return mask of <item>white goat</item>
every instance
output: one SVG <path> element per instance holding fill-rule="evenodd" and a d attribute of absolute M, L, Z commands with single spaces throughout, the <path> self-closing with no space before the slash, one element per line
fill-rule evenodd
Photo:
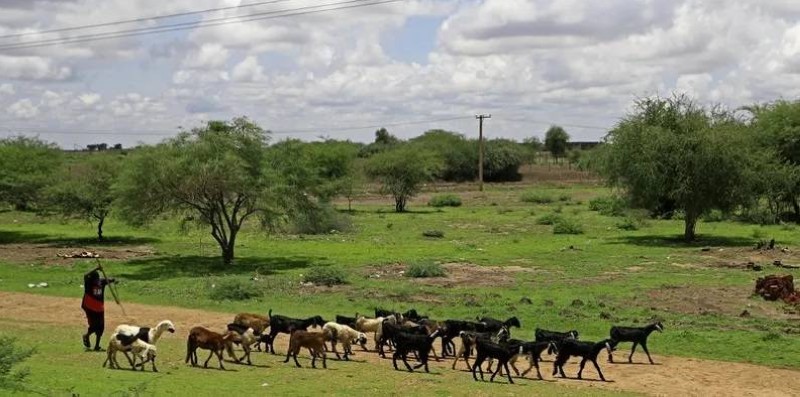
<path fill-rule="evenodd" d="M 137 366 L 141 366 L 141 370 L 144 371 L 144 364 L 148 361 L 152 363 L 152 368 L 153 372 L 158 372 L 155 361 L 157 351 L 155 346 L 136 338 L 129 339 L 123 335 L 110 339 L 107 351 L 107 357 L 103 364 L 103 368 L 108 364 L 110 368 L 120 368 L 119 364 L 116 359 L 116 354 L 119 350 L 125 353 L 129 352 L 133 353 L 133 359 L 128 358 L 134 371 Z M 137 358 L 141 359 L 141 363 L 136 364 Z"/>
<path fill-rule="evenodd" d="M 154 328 L 143 327 L 125 324 L 118 325 L 110 338 L 112 340 L 121 340 L 116 336 L 120 335 L 123 337 L 122 341 L 126 344 L 134 338 L 150 344 L 155 345 L 164 333 L 165 332 L 175 333 L 175 326 L 170 320 L 163 320 L 157 324 Z M 117 349 L 123 352 L 131 365 L 133 366 L 134 362 L 125 349 Z M 116 350 L 114 353 L 114 361 L 116 361 Z"/>
<path fill-rule="evenodd" d="M 256 343 L 259 340 L 253 328 L 233 323 L 227 326 L 228 331 L 232 333 L 232 338 L 226 341 L 226 350 L 229 356 L 238 363 L 247 358 L 247 364 L 252 366 L 250 356 L 252 345 Z M 233 344 L 239 344 L 242 346 L 244 353 L 241 359 L 237 358 L 233 350 Z"/>
<path fill-rule="evenodd" d="M 330 334 L 331 340 L 332 350 L 336 355 L 338 360 L 340 356 L 336 349 L 336 345 L 337 341 L 342 344 L 344 351 L 344 359 L 349 361 L 349 354 L 352 354 L 351 344 L 358 344 L 362 345 L 366 343 L 367 339 L 366 334 L 355 330 L 346 325 L 339 324 L 334 322 L 328 322 L 323 327 L 323 332 Z"/>

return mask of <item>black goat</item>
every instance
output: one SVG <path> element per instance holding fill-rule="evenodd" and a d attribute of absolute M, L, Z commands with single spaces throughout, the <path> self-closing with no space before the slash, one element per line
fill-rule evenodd
<path fill-rule="evenodd" d="M 396 359 L 401 358 L 409 372 L 424 366 L 425 372 L 429 372 L 428 363 L 428 359 L 430 352 L 433 347 L 433 342 L 439 333 L 439 329 L 428 335 L 420 335 L 408 333 L 401 331 L 395 334 L 393 339 L 395 347 L 395 351 L 393 355 L 393 365 L 395 370 L 399 370 Z M 407 357 L 410 352 L 416 352 L 419 362 L 419 364 L 412 368 L 407 361 Z"/>
<path fill-rule="evenodd" d="M 481 367 L 482 363 L 488 359 L 498 359 L 497 368 L 491 376 L 490 381 L 493 381 L 496 375 L 504 368 L 510 384 L 514 383 L 509 371 L 508 364 L 511 358 L 518 354 L 522 354 L 523 345 L 517 344 L 511 344 L 495 343 L 489 340 L 481 338 L 476 338 L 476 356 L 475 361 L 472 367 L 473 380 L 477 381 L 476 371 L 480 372 L 481 376 L 481 380 L 484 380 L 483 371 Z"/>
<path fill-rule="evenodd" d="M 461 332 L 486 332 L 486 324 L 461 320 L 445 320 L 442 327 L 443 328 L 442 339 L 442 357 L 449 355 L 455 356 L 456 351 L 453 339 L 459 336 Z"/>
<path fill-rule="evenodd" d="M 277 334 L 281 333 L 290 334 L 296 330 L 306 330 L 312 326 L 323 327 L 325 323 L 324 319 L 320 316 L 315 316 L 305 319 L 297 319 L 279 315 L 272 315 L 272 311 L 270 308 L 268 315 L 270 319 L 270 332 L 268 336 L 267 345 L 267 350 L 271 351 L 272 354 L 276 354 L 274 347 L 274 341 Z"/>
<path fill-rule="evenodd" d="M 534 336 L 536 342 L 549 342 L 560 343 L 563 341 L 568 339 L 577 340 L 579 339 L 579 334 L 577 330 L 573 330 L 565 332 L 552 331 L 536 328 Z M 555 354 L 554 350 L 550 348 L 547 348 L 548 354 Z M 538 356 L 539 360 L 541 360 L 541 351 Z"/>
<path fill-rule="evenodd" d="M 615 348 L 616 344 L 615 340 L 607 339 L 596 343 L 592 342 L 585 342 L 568 339 L 558 344 L 558 354 L 554 363 L 553 376 L 560 372 L 561 376 L 567 378 L 563 370 L 563 366 L 571 356 L 582 357 L 579 371 L 577 375 L 577 379 L 582 379 L 582 372 L 587 361 L 591 361 L 594 365 L 602 381 L 606 381 L 597 362 L 597 357 L 601 350 L 606 349 L 609 353 Z"/>
<path fill-rule="evenodd" d="M 454 369 L 459 359 L 463 357 L 469 371 L 473 370 L 468 361 L 477 340 L 478 339 L 483 339 L 498 343 L 507 341 L 509 335 L 506 328 L 503 328 L 496 333 L 490 332 L 484 332 L 482 333 L 470 331 L 461 331 L 459 335 L 462 341 L 461 349 L 455 355 L 455 359 L 452 365 L 452 369 Z"/>
<path fill-rule="evenodd" d="M 355 317 L 349 317 L 340 315 L 336 315 L 335 320 L 336 324 L 346 325 L 354 329 L 355 329 L 355 326 L 357 318 Z"/>
<path fill-rule="evenodd" d="M 528 342 L 514 339 L 509 339 L 505 344 L 512 345 L 519 345 L 521 348 L 518 353 L 513 356 L 509 361 L 511 367 L 514 371 L 517 377 L 521 375 L 515 364 L 517 360 L 520 356 L 526 356 L 529 362 L 529 366 L 522 374 L 523 377 L 535 367 L 537 372 L 538 379 L 543 379 L 540 371 L 539 362 L 541 353 L 545 350 L 551 351 L 557 354 L 558 350 L 556 343 L 551 341 Z M 489 370 L 491 370 L 491 359 L 490 361 Z"/>
<path fill-rule="evenodd" d="M 520 328 L 521 324 L 517 317 L 512 317 L 503 322 L 499 320 L 489 317 L 485 317 L 481 318 L 477 318 L 478 322 L 484 324 L 484 329 L 480 332 L 495 332 L 499 331 L 503 327 L 510 329 L 512 327 Z"/>
<path fill-rule="evenodd" d="M 610 337 L 618 343 L 621 342 L 633 342 L 633 347 L 629 356 L 629 362 L 632 362 L 632 357 L 638 344 L 640 344 L 648 357 L 650 364 L 654 364 L 647 348 L 647 337 L 654 331 L 663 332 L 664 328 L 662 322 L 656 322 L 644 327 L 627 327 L 613 326 L 610 331 Z M 611 352 L 608 353 L 608 361 L 613 363 L 613 358 Z"/>
<path fill-rule="evenodd" d="M 419 315 L 417 311 L 413 308 L 403 313 L 402 312 L 403 319 L 415 322 L 420 322 L 425 319 L 429 318 L 426 316 Z"/>
<path fill-rule="evenodd" d="M 375 318 L 382 317 L 387 318 L 385 317 L 394 316 L 398 317 L 398 320 L 401 320 L 402 318 L 400 313 L 375 307 Z"/>

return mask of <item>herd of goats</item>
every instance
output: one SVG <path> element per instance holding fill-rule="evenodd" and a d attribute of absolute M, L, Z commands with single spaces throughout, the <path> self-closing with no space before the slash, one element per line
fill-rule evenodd
<path fill-rule="evenodd" d="M 520 376 L 514 362 L 522 356 L 529 361 L 529 368 L 522 373 L 523 378 L 531 369 L 536 368 L 538 378 L 542 379 L 538 364 L 544 352 L 555 355 L 553 374 L 565 377 L 563 366 L 571 356 L 581 358 L 577 379 L 582 379 L 582 373 L 587 360 L 592 362 L 601 380 L 606 381 L 596 360 L 600 352 L 606 349 L 609 362 L 613 362 L 612 353 L 620 342 L 633 342 L 633 348 L 628 358 L 630 363 L 637 346 L 640 345 L 653 365 L 647 346 L 647 338 L 654 331 L 664 331 L 660 321 L 641 327 L 611 327 L 609 338 L 598 342 L 580 341 L 578 331 L 560 332 L 536 329 L 534 342 L 511 338 L 511 328 L 522 326 L 516 316 L 503 321 L 488 317 L 479 318 L 474 321 L 453 320 L 435 321 L 420 315 L 413 309 L 404 313 L 375 309 L 375 318 L 336 316 L 336 321 L 326 322 L 319 316 L 301 319 L 272 314 L 272 309 L 267 316 L 248 313 L 237 314 L 225 333 L 218 333 L 199 326 L 192 328 L 188 334 L 186 362 L 198 366 L 197 349 L 210 350 L 204 368 L 215 354 L 223 371 L 223 352 L 227 353 L 235 362 L 251 364 L 250 354 L 254 347 L 259 351 L 264 343 L 266 352 L 276 353 L 273 344 L 278 334 L 289 334 L 289 345 L 284 363 L 293 358 L 296 366 L 301 367 L 296 357 L 303 348 L 308 349 L 312 359 L 312 367 L 316 368 L 316 359 L 321 358 L 323 367 L 327 369 L 326 352 L 331 351 L 341 360 L 336 344 L 341 344 L 344 361 L 349 359 L 354 344 L 367 351 L 367 334 L 374 335 L 375 350 L 384 358 L 386 349 L 393 349 L 392 359 L 395 370 L 399 370 L 397 361 L 401 360 L 409 372 L 422 367 L 428 372 L 428 360 L 431 355 L 438 360 L 434 345 L 435 338 L 441 338 L 440 358 L 454 357 L 452 369 L 462 358 L 476 381 L 478 372 L 484 380 L 483 364 L 488 363 L 487 371 L 492 372 L 493 361 L 498 361 L 490 380 L 504 371 L 510 383 L 514 383 L 508 365 Z M 111 336 L 104 366 L 120 368 L 116 359 L 118 352 L 123 352 L 132 368 L 144 370 L 146 362 L 150 362 L 155 373 L 156 343 L 164 332 L 175 332 L 175 325 L 170 321 L 165 319 L 152 328 L 129 325 L 119 325 Z M 233 349 L 234 344 L 241 346 L 244 355 L 237 357 Z M 407 362 L 410 354 L 415 356 L 418 364 L 413 367 Z M 455 338 L 461 339 L 461 347 L 456 351 Z M 321 327 L 321 332 L 307 331 L 314 327 Z M 473 365 L 468 362 L 474 352 Z"/>

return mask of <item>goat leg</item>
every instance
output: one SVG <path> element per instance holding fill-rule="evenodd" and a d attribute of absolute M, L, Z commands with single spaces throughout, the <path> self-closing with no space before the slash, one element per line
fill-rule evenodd
<path fill-rule="evenodd" d="M 581 360 L 579 370 L 577 375 L 577 379 L 582 379 L 582 372 L 585 366 L 586 361 L 588 360 L 585 357 Z"/>
<path fill-rule="evenodd" d="M 413 369 L 407 361 L 408 352 L 406 351 L 405 350 L 401 356 L 402 360 L 406 367 L 409 372 L 413 372 Z"/>
<path fill-rule="evenodd" d="M 640 345 L 642 345 L 642 348 L 645 352 L 651 365 L 653 365 L 655 364 L 652 359 L 647 348 L 646 342 L 644 342 Z"/>
<path fill-rule="evenodd" d="M 297 359 L 297 354 L 298 356 L 299 349 L 295 349 L 292 353 L 293 353 L 293 358 L 297 368 L 301 367 Z"/>
<path fill-rule="evenodd" d="M 156 360 L 154 357 L 151 361 L 152 365 L 152 371 L 154 372 L 158 372 L 158 370 L 156 366 Z"/>
<path fill-rule="evenodd" d="M 600 379 L 604 382 L 606 381 L 600 368 L 596 361 L 597 360 L 592 360 L 592 362 L 594 365 L 599 375 Z"/>
<path fill-rule="evenodd" d="M 632 363 L 632 358 L 636 349 L 638 343 L 636 342 L 634 342 L 633 345 L 631 352 L 629 356 L 629 363 Z M 643 347 L 644 349 L 644 344 Z"/>
<path fill-rule="evenodd" d="M 214 354 L 215 351 L 213 350 L 214 349 L 210 350 L 210 353 L 207 359 L 204 363 L 204 368 L 207 368 L 208 363 Z"/>

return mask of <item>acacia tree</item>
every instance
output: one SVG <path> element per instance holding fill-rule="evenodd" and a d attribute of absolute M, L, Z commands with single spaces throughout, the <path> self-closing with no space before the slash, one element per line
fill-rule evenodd
<path fill-rule="evenodd" d="M 611 184 L 623 188 L 634 204 L 654 211 L 666 201 L 684 212 L 684 240 L 694 241 L 697 219 L 712 209 L 728 210 L 746 201 L 753 194 L 751 173 L 753 156 L 746 126 L 728 114 L 708 111 L 684 96 L 674 96 L 670 98 L 647 98 L 635 102 L 634 111 L 622 119 L 605 138 L 601 171 Z"/>
<path fill-rule="evenodd" d="M 171 212 L 186 215 L 200 224 L 210 227 L 212 236 L 221 248 L 223 263 L 227 265 L 233 263 L 236 238 L 245 221 L 255 216 L 260 217 L 265 225 L 276 213 L 274 196 L 270 190 L 275 187 L 276 179 L 266 160 L 265 151 L 269 134 L 247 118 L 241 117 L 228 122 L 211 120 L 205 127 L 182 133 L 177 137 L 152 147 L 143 148 L 134 152 L 121 175 L 117 188 L 122 218 L 134 224 L 143 224 L 166 212 Z"/>
<path fill-rule="evenodd" d="M 402 212 L 406 210 L 407 200 L 418 193 L 423 183 L 433 179 L 440 167 L 441 163 L 440 159 L 430 152 L 409 145 L 405 145 L 399 148 L 374 155 L 369 160 L 366 167 L 367 174 L 381 182 L 381 193 L 391 195 L 395 201 L 395 212 Z"/>
<path fill-rule="evenodd" d="M 103 229 L 104 223 L 111 210 L 113 199 L 112 186 L 118 176 L 122 159 L 120 155 L 93 154 L 78 162 L 67 165 L 60 176 L 59 181 L 47 190 L 48 202 L 56 209 L 66 216 L 77 217 L 97 222 L 97 236 L 99 241 L 103 241 Z"/>
<path fill-rule="evenodd" d="M 547 150 L 557 159 L 564 156 L 567 150 L 568 143 L 570 138 L 568 133 L 561 127 L 553 124 L 547 131 L 545 135 L 545 142 L 544 144 Z"/>
<path fill-rule="evenodd" d="M 52 183 L 53 178 L 61 162 L 61 153 L 55 145 L 37 139 L 19 136 L 0 140 L 0 202 L 5 202 L 11 204 L 18 210 L 27 210 L 43 198 L 43 189 Z"/>

